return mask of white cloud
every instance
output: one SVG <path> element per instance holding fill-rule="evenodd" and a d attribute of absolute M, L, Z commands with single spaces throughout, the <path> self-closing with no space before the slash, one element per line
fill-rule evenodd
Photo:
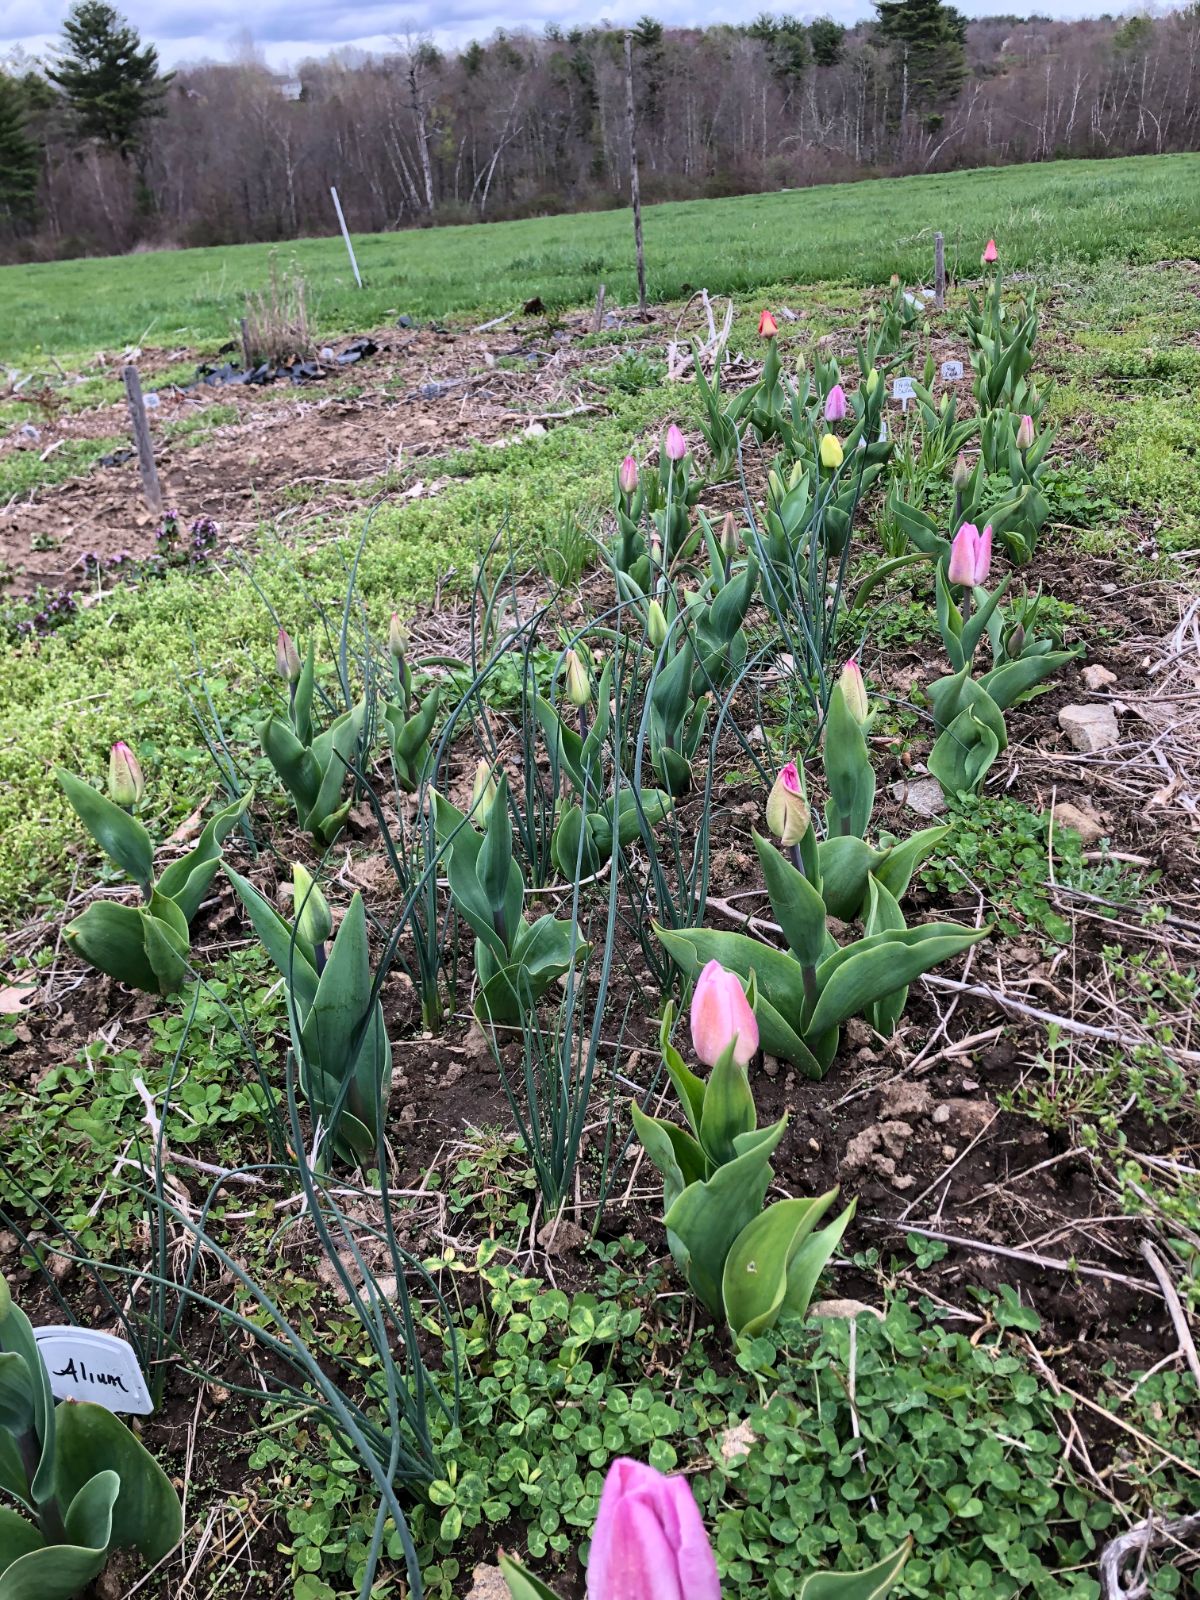
<path fill-rule="evenodd" d="M 366 0 L 349 8 L 322 0 L 268 0 L 249 11 L 241 0 L 128 0 L 123 9 L 147 41 L 154 41 L 166 66 L 206 59 L 225 60 L 244 48 L 247 32 L 269 64 L 281 68 L 350 44 L 369 51 L 387 51 L 405 32 L 431 36 L 440 46 L 458 46 L 472 37 L 486 39 L 497 29 L 540 31 L 550 21 L 565 29 L 595 24 L 596 12 L 580 0 L 569 0 L 565 7 L 554 0 L 519 0 L 512 10 L 501 13 L 491 8 L 496 0 L 424 0 L 403 10 L 382 0 Z M 43 57 L 58 39 L 44 0 L 0 0 L 0 55 L 18 46 Z M 605 6 L 605 19 L 620 25 L 649 12 L 668 25 L 694 26 L 728 20 L 729 11 L 716 0 L 629 0 Z M 1041 0 L 1036 13 L 1068 19 L 1119 8 L 1101 0 Z M 820 0 L 808 9 L 850 23 L 872 13 L 867 0 Z M 1004 0 L 967 0 L 960 6 L 968 15 L 983 16 L 1005 10 Z"/>

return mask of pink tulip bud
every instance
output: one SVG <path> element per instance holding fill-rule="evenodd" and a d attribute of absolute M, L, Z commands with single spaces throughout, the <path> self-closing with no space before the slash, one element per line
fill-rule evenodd
<path fill-rule="evenodd" d="M 668 428 L 665 439 L 665 451 L 669 460 L 673 462 L 681 461 L 687 453 L 686 441 L 679 427 L 674 423 Z"/>
<path fill-rule="evenodd" d="M 835 422 L 843 420 L 847 413 L 847 403 L 845 393 L 840 384 L 835 384 L 831 389 L 827 397 L 824 414 L 826 421 Z"/>
<path fill-rule="evenodd" d="M 696 984 L 691 1004 L 690 1021 L 693 1044 L 698 1058 L 710 1067 L 715 1064 L 725 1049 L 734 1043 L 734 1061 L 743 1066 L 747 1066 L 760 1045 L 758 1027 L 739 978 L 713 959 L 704 967 Z"/>
<path fill-rule="evenodd" d="M 845 705 L 857 722 L 864 725 L 870 714 L 870 707 L 862 672 L 855 656 L 846 661 L 839 678 Z"/>
<path fill-rule="evenodd" d="M 983 263 L 988 264 L 996 262 L 998 258 L 998 253 L 996 244 L 994 238 L 988 240 L 988 241 L 982 256 Z"/>
<path fill-rule="evenodd" d="M 637 460 L 631 455 L 627 455 L 623 460 L 619 469 L 618 479 L 621 492 L 628 497 L 637 490 L 639 473 Z"/>
<path fill-rule="evenodd" d="M 280 628 L 277 635 L 276 650 L 276 667 L 281 679 L 294 686 L 300 678 L 302 665 L 298 650 L 292 638 L 284 629 Z"/>
<path fill-rule="evenodd" d="M 769 338 L 774 337 L 779 330 L 775 319 L 768 309 L 764 309 L 760 315 L 758 330 L 760 337 Z"/>
<path fill-rule="evenodd" d="M 800 843 L 809 828 L 810 812 L 799 771 L 795 762 L 789 762 L 780 771 L 767 801 L 766 818 L 768 827 L 783 848 L 790 849 Z"/>
<path fill-rule="evenodd" d="M 608 1471 L 593 1531 L 587 1570 L 587 1600 L 720 1600 L 720 1586 L 714 1555 L 691 1490 L 684 1476 L 664 1476 L 652 1468 L 628 1458 L 616 1458 Z"/>
<path fill-rule="evenodd" d="M 992 542 L 992 530 L 989 524 L 981 535 L 975 524 L 964 523 L 955 535 L 951 545 L 951 553 L 947 576 L 952 583 L 969 589 L 985 582 L 990 570 Z"/>
<path fill-rule="evenodd" d="M 1023 414 L 1016 435 L 1016 447 L 1023 452 L 1028 450 L 1034 444 L 1035 434 L 1034 424 L 1031 415 Z"/>
<path fill-rule="evenodd" d="M 108 795 L 115 805 L 128 809 L 139 803 L 144 793 L 144 777 L 138 759 L 127 743 L 120 741 L 111 746 L 108 779 Z"/>
<path fill-rule="evenodd" d="M 738 550 L 738 535 L 737 522 L 731 510 L 725 514 L 722 525 L 719 542 L 722 554 L 730 558 L 736 555 Z"/>

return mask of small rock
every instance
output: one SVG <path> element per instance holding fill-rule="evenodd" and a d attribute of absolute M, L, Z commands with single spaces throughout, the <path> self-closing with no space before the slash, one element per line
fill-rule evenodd
<path fill-rule="evenodd" d="M 769 1055 L 764 1055 L 763 1062 L 763 1069 L 765 1074 L 770 1078 L 774 1078 L 778 1075 L 780 1068 L 780 1064 L 779 1059 Z"/>
<path fill-rule="evenodd" d="M 447 1069 L 443 1081 L 443 1087 L 451 1087 L 466 1075 L 468 1069 L 466 1063 L 453 1063 Z"/>
<path fill-rule="evenodd" d="M 18 431 L 19 435 L 35 443 L 39 442 L 41 437 L 41 430 L 34 424 L 27 421 L 21 425 Z"/>
<path fill-rule="evenodd" d="M 549 1255 L 558 1256 L 579 1250 L 585 1246 L 589 1236 L 582 1228 L 568 1219 L 562 1218 L 547 1222 L 537 1234 L 537 1242 Z"/>
<path fill-rule="evenodd" d="M 1098 691 L 1117 682 L 1117 675 L 1099 663 L 1086 666 L 1082 669 L 1081 676 L 1086 688 L 1091 691 Z"/>
<path fill-rule="evenodd" d="M 933 1104 L 931 1092 L 925 1084 L 902 1081 L 884 1087 L 880 1094 L 879 1110 L 881 1117 L 907 1119 L 929 1115 Z"/>
<path fill-rule="evenodd" d="M 539 438 L 545 436 L 548 431 L 544 424 L 537 422 L 532 422 L 522 430 L 524 438 Z"/>
<path fill-rule="evenodd" d="M 324 361 L 332 361 L 334 358 L 334 351 L 330 346 L 326 345 L 320 349 L 320 358 Z"/>
<path fill-rule="evenodd" d="M 143 395 L 143 404 L 145 409 L 150 410 L 157 409 L 160 405 L 160 396 L 156 393 L 151 392 Z"/>
<path fill-rule="evenodd" d="M 846 1298 L 819 1301 L 811 1304 L 808 1313 L 809 1318 L 820 1318 L 854 1320 L 860 1315 L 867 1314 L 881 1321 L 885 1320 L 883 1311 L 857 1299 Z"/>
<path fill-rule="evenodd" d="M 1085 809 L 1066 802 L 1057 802 L 1052 809 L 1052 819 L 1056 828 L 1067 828 L 1078 834 L 1085 848 L 1093 844 L 1103 836 L 1106 830 L 1104 824 L 1096 813 L 1089 808 Z"/>
<path fill-rule="evenodd" d="M 719 1440 L 719 1448 L 723 1460 L 728 1463 L 748 1455 L 757 1440 L 757 1436 L 749 1424 L 744 1421 L 723 1430 Z"/>
<path fill-rule="evenodd" d="M 1119 731 L 1114 709 L 1108 705 L 1069 705 L 1061 708 L 1058 714 L 1059 725 L 1075 749 L 1084 753 L 1095 753 L 1110 748 L 1119 742 Z"/>
<path fill-rule="evenodd" d="M 948 1162 L 953 1161 L 957 1155 L 957 1148 L 952 1145 L 946 1144 L 941 1147 L 941 1155 L 943 1159 Z"/>
<path fill-rule="evenodd" d="M 900 780 L 890 786 L 890 792 L 896 800 L 920 817 L 931 818 L 945 812 L 947 803 L 938 780 L 931 776 L 907 780 Z"/>
<path fill-rule="evenodd" d="M 916 1181 L 915 1177 L 909 1174 L 898 1174 L 892 1177 L 892 1187 L 898 1191 L 905 1191 L 914 1186 Z"/>
<path fill-rule="evenodd" d="M 853 1017 L 848 1019 L 844 1027 L 844 1036 L 848 1044 L 855 1047 L 861 1047 L 869 1045 L 874 1035 L 868 1024 L 861 1017 Z"/>
<path fill-rule="evenodd" d="M 893 1159 L 901 1159 L 913 1134 L 913 1130 L 910 1124 L 902 1120 L 893 1120 L 880 1123 L 877 1130 L 882 1147 Z"/>
<path fill-rule="evenodd" d="M 938 1104 L 931 1117 L 935 1124 L 946 1128 L 948 1132 L 969 1139 L 977 1138 L 989 1124 L 995 1115 L 995 1107 L 987 1100 L 954 1098 Z"/>
<path fill-rule="evenodd" d="M 499 1567 L 481 1563 L 475 1566 L 472 1575 L 472 1585 L 466 1596 L 466 1600 L 510 1600 L 510 1592 L 506 1581 Z"/>

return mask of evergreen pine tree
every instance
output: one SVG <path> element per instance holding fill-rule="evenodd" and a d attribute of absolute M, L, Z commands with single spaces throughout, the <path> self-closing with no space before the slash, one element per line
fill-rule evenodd
<path fill-rule="evenodd" d="M 967 71 L 963 42 L 964 20 L 960 12 L 938 0 L 875 0 L 880 37 L 893 46 L 900 85 L 899 104 L 902 115 L 906 110 L 929 111 L 952 100 L 959 91 Z"/>
<path fill-rule="evenodd" d="M 19 83 L 4 73 L 0 73 L 0 223 L 15 229 L 33 222 L 35 213 L 39 171 L 39 151 L 27 131 L 25 97 Z"/>
<path fill-rule="evenodd" d="M 811 46 L 814 59 L 819 66 L 826 67 L 836 65 L 841 56 L 844 38 L 846 31 L 845 27 L 827 16 L 815 18 L 809 28 Z"/>
<path fill-rule="evenodd" d="M 83 136 L 100 140 L 127 159 L 138 150 L 146 119 L 163 114 L 162 96 L 173 75 L 160 75 L 157 51 L 153 45 L 142 46 L 138 31 L 105 0 L 75 0 L 63 26 L 64 40 L 60 58 L 47 76 L 62 89 Z"/>

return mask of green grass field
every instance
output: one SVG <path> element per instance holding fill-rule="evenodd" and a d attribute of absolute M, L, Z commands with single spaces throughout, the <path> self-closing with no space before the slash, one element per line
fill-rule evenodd
<path fill-rule="evenodd" d="M 917 279 L 931 271 L 933 231 L 945 232 L 949 269 L 973 273 L 985 238 L 997 237 L 1007 269 L 1033 267 L 1064 258 L 1092 261 L 1113 257 L 1144 263 L 1164 257 L 1200 254 L 1200 156 L 1192 155 L 1071 162 L 869 182 L 720 200 L 665 204 L 646 210 L 645 233 L 651 295 L 670 299 L 702 285 L 715 292 L 745 292 L 767 283 L 881 282 L 895 271 Z M 468 311 L 497 312 L 538 295 L 550 309 L 584 303 L 604 280 L 612 297 L 627 304 L 635 292 L 630 214 L 624 211 L 359 237 L 355 242 L 367 288 L 357 291 L 340 238 L 171 252 L 0 269 L 0 361 L 13 365 L 44 355 L 142 343 L 159 346 L 227 338 L 247 292 L 264 286 L 271 251 L 303 273 L 320 332 L 369 327 L 401 312 L 424 318 Z M 353 194 L 342 197 L 353 217 Z"/>

